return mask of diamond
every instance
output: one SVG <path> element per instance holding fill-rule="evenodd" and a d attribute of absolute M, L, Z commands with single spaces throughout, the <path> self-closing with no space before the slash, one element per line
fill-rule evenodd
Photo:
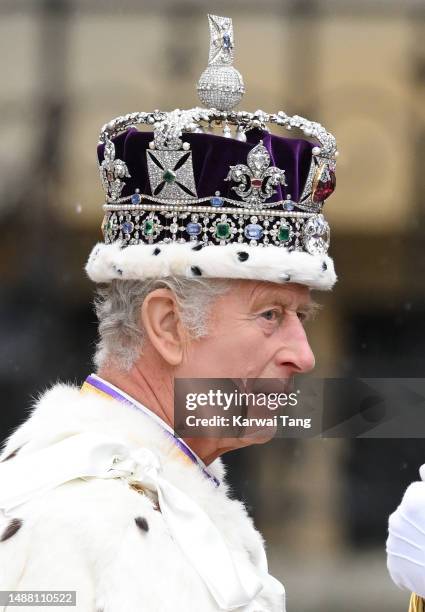
<path fill-rule="evenodd" d="M 248 224 L 245 228 L 244 233 L 246 238 L 249 239 L 259 240 L 262 237 L 263 233 L 263 229 L 260 225 L 256 224 Z"/>
<path fill-rule="evenodd" d="M 324 218 L 323 215 L 316 215 L 309 218 L 309 220 L 305 223 L 303 231 L 303 242 L 306 249 L 311 255 L 325 254 L 329 248 L 330 230 L 329 225 Z"/>
<path fill-rule="evenodd" d="M 225 239 L 229 237 L 230 237 L 231 232 L 229 223 L 221 222 L 223 223 L 217 223 L 215 233 L 216 237 L 220 239 Z"/>
<path fill-rule="evenodd" d="M 152 235 L 154 230 L 154 222 L 151 220 L 147 220 L 144 222 L 143 229 L 143 234 L 146 236 Z"/>
<path fill-rule="evenodd" d="M 200 223 L 199 223 L 192 222 L 187 224 L 186 229 L 187 233 L 190 235 L 197 235 L 201 233 L 202 231 L 202 227 Z"/>
<path fill-rule="evenodd" d="M 265 147 L 261 147 L 263 148 L 254 149 L 250 157 L 251 162 L 251 166 L 259 172 L 264 171 L 269 165 L 270 161 L 270 157 Z"/>
<path fill-rule="evenodd" d="M 215 196 L 210 198 L 210 204 L 215 207 L 219 207 L 223 206 L 224 201 L 221 197 Z"/>
<path fill-rule="evenodd" d="M 135 205 L 141 204 L 140 203 L 142 199 L 140 194 L 138 193 L 134 193 L 131 197 L 131 203 Z"/>

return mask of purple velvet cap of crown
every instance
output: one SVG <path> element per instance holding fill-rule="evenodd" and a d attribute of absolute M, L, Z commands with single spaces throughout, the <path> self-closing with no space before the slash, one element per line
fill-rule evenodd
<path fill-rule="evenodd" d="M 275 193 L 266 203 L 285 199 L 289 193 L 293 201 L 299 201 L 307 178 L 312 157 L 313 144 L 307 140 L 281 137 L 259 129 L 253 129 L 246 133 L 248 141 L 244 142 L 211 134 L 185 133 L 182 139 L 190 144 L 197 195 L 200 198 L 213 196 L 216 191 L 220 191 L 221 196 L 233 199 L 239 199 L 232 189 L 234 183 L 225 180 L 232 165 L 247 164 L 248 153 L 262 140 L 271 157 L 270 166 L 275 166 L 285 171 L 287 187 L 278 186 Z M 147 166 L 146 151 L 149 147 L 149 142 L 153 140 L 153 132 L 140 132 L 134 127 L 113 139 L 115 146 L 115 158 L 124 160 L 132 177 L 127 179 L 121 197 L 131 196 L 138 188 L 142 194 L 151 195 Z M 103 160 L 104 145 L 98 145 L 99 163 Z"/>

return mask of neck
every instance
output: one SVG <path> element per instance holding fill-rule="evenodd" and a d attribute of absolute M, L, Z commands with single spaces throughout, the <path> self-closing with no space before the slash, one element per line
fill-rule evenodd
<path fill-rule="evenodd" d="M 150 369 L 137 362 L 127 373 L 112 367 L 101 368 L 97 373 L 99 377 L 112 384 L 148 408 L 174 430 L 174 407 L 173 378 L 169 373 L 167 377 L 161 368 Z M 195 454 L 207 465 L 213 462 L 218 456 L 231 449 L 219 449 L 217 444 L 218 440 L 201 438 L 184 438 L 184 441 Z"/>
<path fill-rule="evenodd" d="M 156 377 L 155 372 L 151 372 L 147 377 L 145 371 L 137 362 L 127 373 L 112 367 L 101 368 L 97 373 L 100 377 L 114 385 L 148 408 L 172 428 L 174 427 L 173 422 L 172 415 L 168 409 L 170 397 L 172 398 L 172 388 L 163 377 L 162 378 L 159 371 Z"/>

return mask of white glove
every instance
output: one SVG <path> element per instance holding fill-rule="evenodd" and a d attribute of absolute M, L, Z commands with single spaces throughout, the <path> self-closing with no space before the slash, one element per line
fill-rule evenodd
<path fill-rule="evenodd" d="M 392 579 L 398 586 L 425 598 L 425 482 L 413 482 L 407 489 L 400 504 L 396 510 L 389 518 L 389 533 L 386 545 L 387 557 L 387 566 Z M 421 480 L 425 480 L 425 463 L 420 469 Z"/>

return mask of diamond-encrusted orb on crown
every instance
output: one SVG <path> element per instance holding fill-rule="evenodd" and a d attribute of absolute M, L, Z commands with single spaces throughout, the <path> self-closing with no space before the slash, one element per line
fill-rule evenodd
<path fill-rule="evenodd" d="M 234 109 L 241 100 L 245 90 L 242 75 L 232 66 L 234 55 L 234 44 L 232 19 L 213 15 L 208 15 L 210 31 L 210 45 L 208 65 L 199 79 L 197 87 L 199 97 L 204 106 L 228 112 Z"/>
<path fill-rule="evenodd" d="M 209 66 L 202 74 L 199 80 L 197 90 L 200 99 L 205 106 L 225 111 L 230 111 L 238 105 L 242 98 L 245 90 L 241 74 L 233 67 L 221 66 Z"/>

